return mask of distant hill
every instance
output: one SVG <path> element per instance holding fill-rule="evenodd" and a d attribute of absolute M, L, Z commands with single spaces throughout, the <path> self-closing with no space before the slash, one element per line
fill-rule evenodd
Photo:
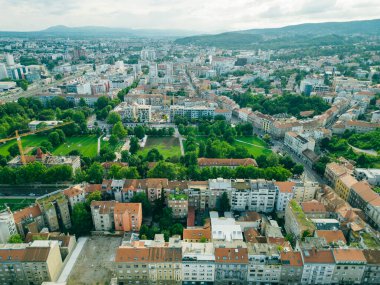
<path fill-rule="evenodd" d="M 315 44 L 333 45 L 354 42 L 361 40 L 363 36 L 380 36 L 380 19 L 370 20 L 344 22 L 309 23 L 276 28 L 254 29 L 223 33 L 214 35 L 202 35 L 179 38 L 175 42 L 179 44 L 191 44 L 205 46 L 213 46 L 225 48 L 237 48 L 258 47 L 279 48 L 305 46 Z"/>
<path fill-rule="evenodd" d="M 193 35 L 197 32 L 174 30 L 145 29 L 112 28 L 110 27 L 93 26 L 75 27 L 69 27 L 62 25 L 57 26 L 53 26 L 41 31 L 22 32 L 14 31 L 0 31 L 0 37 L 10 37 L 33 38 L 104 38 L 111 38 L 134 37 L 146 37 L 150 38 L 167 37 L 175 38 Z"/>

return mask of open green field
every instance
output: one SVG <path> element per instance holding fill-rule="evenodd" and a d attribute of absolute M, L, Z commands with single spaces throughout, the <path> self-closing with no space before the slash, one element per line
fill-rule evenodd
<path fill-rule="evenodd" d="M 35 200 L 34 198 L 32 199 L 26 199 L 22 198 L 18 199 L 10 199 L 0 198 L 0 210 L 2 210 L 6 208 L 7 205 L 12 211 L 16 211 L 24 208 L 32 204 L 34 204 Z"/>
<path fill-rule="evenodd" d="M 67 155 L 70 151 L 74 150 L 78 150 L 82 155 L 92 157 L 96 156 L 97 152 L 97 139 L 96 135 L 89 135 L 87 136 L 81 136 L 67 137 L 65 143 L 59 146 L 53 150 L 53 155 Z M 22 137 L 21 139 L 24 151 L 27 152 L 31 151 L 34 147 L 38 146 L 43 140 L 48 140 L 46 136 L 31 135 L 26 137 Z M 9 155 L 8 148 L 17 142 L 14 140 L 1 145 L 0 146 L 0 154 L 5 156 Z"/>
<path fill-rule="evenodd" d="M 141 155 L 146 156 L 150 149 L 156 148 L 164 157 L 165 158 L 175 156 L 181 156 L 181 152 L 179 143 L 179 139 L 175 137 L 151 137 L 149 136 L 146 143 L 144 148 L 140 150 L 139 149 L 138 155 Z"/>
<path fill-rule="evenodd" d="M 244 136 L 242 137 L 237 137 L 234 143 L 235 146 L 242 146 L 248 149 L 249 153 L 255 157 L 255 158 L 261 155 L 268 155 L 272 153 L 272 152 L 268 147 L 266 143 L 263 140 L 256 136 Z"/>
<path fill-rule="evenodd" d="M 23 137 L 21 139 L 24 150 L 25 152 L 28 148 L 38 146 L 42 141 L 47 140 L 47 137 L 43 136 L 33 135 L 29 135 L 31 136 Z M 15 141 L 17 140 L 13 140 L 1 145 L 0 146 L 0 154 L 4 156 L 5 156 L 9 155 L 8 148 L 13 145 L 18 143 Z"/>
<path fill-rule="evenodd" d="M 83 156 L 92 157 L 96 156 L 97 154 L 97 142 L 98 138 L 94 135 L 88 135 L 90 136 L 68 137 L 66 138 L 66 142 L 57 147 L 53 152 L 54 155 L 66 155 L 73 150 L 78 150 Z"/>

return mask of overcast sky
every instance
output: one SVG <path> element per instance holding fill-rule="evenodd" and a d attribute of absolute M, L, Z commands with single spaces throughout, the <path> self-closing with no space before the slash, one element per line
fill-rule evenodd
<path fill-rule="evenodd" d="M 99 26 L 159 29 L 178 29 L 205 32 L 216 32 L 254 28 L 277 27 L 293 24 L 310 22 L 343 21 L 380 18 L 380 0 L 242 0 L 0 0 L 0 30 L 17 30 L 21 31 L 38 30 L 56 25 L 79 26 Z"/>

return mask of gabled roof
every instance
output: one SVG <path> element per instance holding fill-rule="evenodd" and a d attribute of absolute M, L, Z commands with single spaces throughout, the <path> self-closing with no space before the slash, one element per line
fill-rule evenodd
<path fill-rule="evenodd" d="M 371 187 L 368 183 L 367 181 L 361 181 L 352 185 L 351 189 L 361 197 L 365 202 L 369 202 L 379 197 L 379 195 L 374 192 Z"/>
<path fill-rule="evenodd" d="M 294 182 L 290 181 L 280 182 L 282 181 L 277 181 L 273 183 L 278 187 L 280 192 L 283 193 L 293 193 L 293 187 L 297 184 Z"/>
<path fill-rule="evenodd" d="M 27 207 L 21 210 L 14 212 L 13 215 L 14 219 L 16 224 L 20 223 L 21 221 L 27 218 L 34 218 L 42 215 L 41 211 L 38 205 L 36 203 L 35 205 Z"/>
<path fill-rule="evenodd" d="M 281 259 L 282 266 L 299 266 L 299 267 L 303 266 L 303 264 L 302 257 L 300 252 L 294 252 L 290 251 L 288 252 L 281 252 L 280 257 L 280 261 Z"/>
<path fill-rule="evenodd" d="M 341 241 L 345 243 L 346 245 L 346 240 L 342 231 L 340 230 L 316 230 L 315 233 L 316 236 L 325 238 L 325 239 L 328 244 L 334 242 L 336 243 L 337 242 Z"/>
<path fill-rule="evenodd" d="M 345 261 L 354 262 L 366 262 L 366 259 L 361 249 L 348 248 L 346 249 L 333 249 L 333 253 L 335 261 L 338 262 L 347 262 Z"/>
<path fill-rule="evenodd" d="M 222 248 L 218 247 L 220 248 L 215 248 L 215 259 L 216 263 L 248 263 L 248 252 L 247 248 Z"/>

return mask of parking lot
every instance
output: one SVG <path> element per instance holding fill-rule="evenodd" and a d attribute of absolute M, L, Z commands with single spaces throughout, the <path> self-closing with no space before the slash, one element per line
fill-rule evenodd
<path fill-rule="evenodd" d="M 121 237 L 102 237 L 94 236 L 89 238 L 72 270 L 68 280 L 68 285 L 82 285 L 86 284 L 97 285 L 102 285 L 109 284 L 112 276 L 112 262 L 115 255 L 116 249 L 121 243 Z"/>

